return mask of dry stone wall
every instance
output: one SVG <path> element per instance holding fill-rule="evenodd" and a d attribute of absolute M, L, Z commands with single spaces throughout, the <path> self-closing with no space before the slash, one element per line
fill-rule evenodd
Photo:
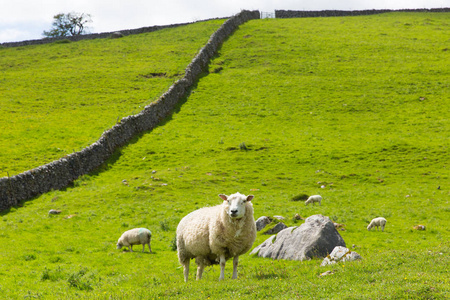
<path fill-rule="evenodd" d="M 120 34 L 117 32 L 109 32 L 86 34 L 71 36 L 59 37 L 47 38 L 14 42 L 9 42 L 1 43 L 0 47 L 15 47 L 33 45 L 39 45 L 44 44 L 51 43 L 63 40 L 75 41 L 96 39 L 103 38 L 111 38 L 131 35 L 157 31 L 158 30 L 183 26 L 194 23 L 195 22 L 189 23 L 184 23 L 165 25 L 159 25 L 147 27 L 143 27 L 135 29 L 120 30 Z M 215 19 L 207 19 L 198 22 L 203 22 L 211 20 Z M 221 18 L 214 18 L 219 19 Z"/>
<path fill-rule="evenodd" d="M 449 12 L 450 8 L 436 8 L 434 9 L 411 9 L 391 10 L 387 9 L 381 10 L 355 10 L 351 11 L 335 10 L 311 11 L 304 11 L 282 10 L 275 10 L 275 18 L 294 18 L 317 17 L 325 17 L 348 16 L 371 15 L 392 12 Z"/>
<path fill-rule="evenodd" d="M 248 11 L 244 10 L 229 19 L 213 34 L 205 45 L 186 68 L 184 77 L 177 81 L 157 100 L 144 108 L 140 113 L 126 117 L 104 133 L 96 142 L 79 152 L 72 153 L 58 160 L 14 176 L 0 178 L 0 211 L 17 205 L 21 201 L 30 199 L 38 195 L 54 190 L 66 187 L 80 176 L 93 171 L 101 165 L 120 147 L 126 144 L 134 137 L 157 126 L 161 121 L 170 115 L 177 104 L 186 96 L 193 85 L 206 69 L 211 59 L 223 42 L 242 24 L 251 19 L 259 19 L 260 11 Z"/>

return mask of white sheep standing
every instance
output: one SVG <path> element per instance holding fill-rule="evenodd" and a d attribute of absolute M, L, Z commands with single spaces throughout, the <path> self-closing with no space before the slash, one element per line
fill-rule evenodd
<path fill-rule="evenodd" d="M 376 217 L 378 218 L 374 218 L 367 227 L 368 230 L 376 226 L 377 228 L 378 231 L 379 229 L 378 230 L 379 225 L 381 227 L 381 231 L 384 231 L 385 225 L 387 221 L 385 218 L 381 217 Z"/>
<path fill-rule="evenodd" d="M 121 236 L 118 240 L 117 245 L 117 249 L 121 249 L 124 245 L 125 246 L 129 247 L 130 252 L 133 252 L 132 247 L 133 245 L 137 245 L 142 244 L 143 246 L 143 252 L 145 252 L 145 246 L 147 243 L 149 250 L 149 252 L 152 253 L 150 242 L 151 242 L 151 231 L 145 228 L 134 228 L 123 233 Z"/>
<path fill-rule="evenodd" d="M 318 202 L 320 206 L 321 205 L 322 197 L 319 195 L 314 195 L 310 196 L 305 202 L 305 205 L 307 205 L 311 203 L 314 205 L 315 205 L 315 202 Z"/>
<path fill-rule="evenodd" d="M 190 259 L 195 258 L 197 266 L 197 280 L 201 279 L 204 267 L 213 264 L 220 263 L 220 275 L 219 280 L 224 280 L 224 275 L 225 263 L 229 258 L 233 257 L 233 279 L 237 279 L 237 269 L 239 256 L 247 252 L 252 246 L 256 238 L 256 227 L 253 212 L 253 207 L 251 200 L 255 197 L 252 195 L 246 196 L 238 193 L 228 196 L 220 193 L 219 197 L 223 199 L 223 204 L 211 207 L 205 207 L 192 212 L 184 217 L 180 222 L 177 228 L 176 235 L 178 255 L 178 259 L 184 269 L 184 282 L 188 281 Z"/>

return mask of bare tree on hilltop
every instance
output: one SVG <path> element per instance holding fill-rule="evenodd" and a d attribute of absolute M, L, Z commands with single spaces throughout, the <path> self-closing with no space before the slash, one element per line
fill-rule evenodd
<path fill-rule="evenodd" d="M 67 14 L 59 13 L 53 17 L 54 21 L 53 22 L 53 28 L 49 31 L 45 31 L 41 34 L 46 37 L 55 37 L 74 36 L 84 34 L 86 29 L 86 24 L 92 22 L 90 14 L 72 12 Z"/>

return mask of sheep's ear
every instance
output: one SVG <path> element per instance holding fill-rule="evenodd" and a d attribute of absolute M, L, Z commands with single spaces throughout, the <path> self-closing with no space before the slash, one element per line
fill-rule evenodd
<path fill-rule="evenodd" d="M 219 197 L 223 199 L 225 201 L 227 201 L 228 200 L 228 196 L 223 194 L 219 194 Z"/>
<path fill-rule="evenodd" d="M 246 201 L 250 201 L 255 197 L 253 195 L 248 195 Z"/>

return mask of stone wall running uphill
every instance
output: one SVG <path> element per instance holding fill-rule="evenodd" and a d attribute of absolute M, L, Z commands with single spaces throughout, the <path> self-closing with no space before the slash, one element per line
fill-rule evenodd
<path fill-rule="evenodd" d="M 242 24 L 251 19 L 259 19 L 260 11 L 248 11 L 244 10 L 224 22 L 216 32 L 212 34 L 206 45 L 198 53 L 185 70 L 185 75 L 177 81 L 158 99 L 144 108 L 140 113 L 123 118 L 111 128 L 103 133 L 97 141 L 81 151 L 70 154 L 58 160 L 11 177 L 0 178 L 0 210 L 4 210 L 17 205 L 20 201 L 27 200 L 44 193 L 66 187 L 79 177 L 93 171 L 104 163 L 119 147 L 123 146 L 136 136 L 155 127 L 164 119 L 168 117 L 179 102 L 188 94 L 194 83 L 198 81 L 201 75 L 206 69 L 210 61 L 222 43 Z"/>

